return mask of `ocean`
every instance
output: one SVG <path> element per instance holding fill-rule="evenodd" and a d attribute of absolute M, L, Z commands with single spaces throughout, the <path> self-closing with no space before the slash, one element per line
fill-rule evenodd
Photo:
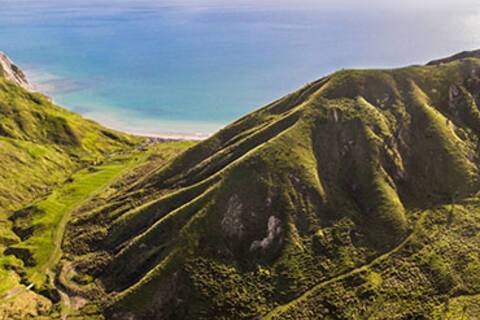
<path fill-rule="evenodd" d="M 237 118 L 312 81 L 341 68 L 382 68 L 424 63 L 429 60 L 465 50 L 480 48 L 480 6 L 474 1 L 407 1 L 394 4 L 390 1 L 301 1 L 201 1 L 145 0 L 141 1 L 111 0 L 90 1 L 30 0 L 0 0 L 0 49 L 24 69 L 39 89 L 53 98 L 56 103 L 110 127 L 137 134 L 167 136 L 206 137 Z"/>

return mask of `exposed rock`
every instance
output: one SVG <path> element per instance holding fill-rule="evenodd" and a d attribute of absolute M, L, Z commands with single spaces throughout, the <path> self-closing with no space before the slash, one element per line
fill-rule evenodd
<path fill-rule="evenodd" d="M 455 102 L 458 97 L 460 93 L 460 89 L 455 85 L 451 85 L 449 89 L 449 107 L 452 109 L 456 108 L 455 107 Z"/>
<path fill-rule="evenodd" d="M 341 110 L 340 110 L 336 108 L 332 108 L 334 109 L 329 110 L 329 119 L 335 123 L 338 123 L 342 115 Z"/>
<path fill-rule="evenodd" d="M 0 63 L 1 71 L 7 80 L 14 82 L 19 85 L 25 89 L 29 91 L 34 91 L 34 87 L 28 80 L 24 72 L 16 65 L 2 52 L 0 52 Z"/>
<path fill-rule="evenodd" d="M 270 248 L 274 242 L 274 241 L 278 240 L 282 232 L 281 220 L 274 216 L 270 216 L 268 220 L 267 227 L 267 236 L 261 240 L 257 240 L 253 241 L 250 247 L 250 251 L 255 251 L 259 249 L 266 250 Z"/>
<path fill-rule="evenodd" d="M 229 200 L 227 210 L 223 218 L 221 223 L 222 229 L 227 236 L 232 237 L 242 238 L 245 230 L 245 227 L 242 222 L 241 215 L 243 210 L 243 206 L 240 201 L 237 195 L 232 195 Z"/>

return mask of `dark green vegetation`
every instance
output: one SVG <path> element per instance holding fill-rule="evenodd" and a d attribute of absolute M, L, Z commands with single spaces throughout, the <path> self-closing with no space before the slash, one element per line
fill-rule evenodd
<path fill-rule="evenodd" d="M 20 185 L 8 190 L 5 214 L 4 235 L 6 250 L 2 262 L 0 289 L 7 293 L 0 311 L 35 305 L 31 313 L 49 318 L 102 319 L 476 319 L 480 311 L 480 52 L 465 52 L 460 55 L 419 66 L 390 70 L 345 70 L 329 75 L 231 124 L 207 140 L 176 154 L 192 144 L 185 142 L 148 145 L 130 137 L 109 131 L 53 106 L 42 96 L 29 93 L 6 81 L 14 99 L 21 96 L 33 105 L 22 108 L 30 116 L 37 101 L 63 115 L 68 126 L 33 120 L 30 130 L 14 121 L 14 112 L 4 117 L 9 124 L 3 139 L 15 142 L 14 156 L 29 146 L 45 146 L 44 158 L 54 153 L 70 165 L 34 168 L 45 162 L 25 160 L 23 165 L 41 178 L 39 191 L 20 192 L 31 184 L 19 175 L 1 180 L 4 185 Z M 13 168 L 22 163 L 16 159 L 7 165 Z M 5 110 L 15 109 L 13 103 L 4 103 Z M 26 198 L 14 200 L 17 192 Z"/>
<path fill-rule="evenodd" d="M 0 253 L 0 319 L 19 319 L 44 317 L 48 319 L 68 310 L 68 296 L 56 288 L 55 275 L 62 253 L 61 246 L 65 228 L 72 212 L 85 202 L 96 198 L 101 190 L 105 195 L 119 177 L 139 167 L 157 166 L 188 146 L 188 142 L 158 144 L 153 140 L 131 136 L 108 129 L 56 106 L 44 95 L 27 91 L 30 87 L 22 72 L 0 53 Z"/>
<path fill-rule="evenodd" d="M 476 318 L 480 301 L 480 199 L 479 188 L 480 142 L 480 57 L 474 52 L 423 66 L 415 66 L 392 70 L 344 70 L 323 78 L 235 122 L 207 140 L 192 147 L 167 164 L 120 180 L 118 187 L 76 211 L 67 231 L 59 282 L 71 296 L 92 301 L 77 312 L 117 319 L 448 319 Z"/>

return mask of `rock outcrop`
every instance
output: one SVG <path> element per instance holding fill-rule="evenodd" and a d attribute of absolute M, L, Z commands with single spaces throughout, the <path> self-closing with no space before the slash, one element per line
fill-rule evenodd
<path fill-rule="evenodd" d="M 6 54 L 0 51 L 0 67 L 1 65 L 0 71 L 7 80 L 14 82 L 25 89 L 29 91 L 34 91 L 34 86 L 28 81 L 27 77 L 23 71 L 16 65 L 12 62 Z"/>

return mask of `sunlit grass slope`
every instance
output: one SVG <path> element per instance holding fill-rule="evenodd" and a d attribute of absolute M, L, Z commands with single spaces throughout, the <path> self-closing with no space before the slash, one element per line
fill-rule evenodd
<path fill-rule="evenodd" d="M 14 228 L 18 234 L 24 234 L 24 241 L 10 247 L 10 250 L 24 249 L 31 252 L 31 268 L 27 269 L 27 275 L 32 282 L 40 284 L 44 281 L 45 271 L 53 267 L 60 256 L 60 245 L 62 240 L 64 229 L 69 217 L 69 213 L 90 197 L 94 197 L 97 192 L 108 185 L 123 171 L 128 170 L 133 164 L 133 160 L 128 157 L 115 157 L 103 165 L 82 169 L 71 176 L 70 182 L 56 189 L 44 199 L 16 213 L 11 219 L 15 221 Z"/>
<path fill-rule="evenodd" d="M 459 317 L 458 309 L 471 304 L 480 292 L 480 252 L 478 248 L 479 209 L 480 59 L 474 53 L 427 66 L 415 66 L 392 70 L 343 70 L 321 79 L 237 121 L 210 138 L 189 149 L 167 164 L 152 169 L 122 183 L 98 205 L 87 205 L 75 213 L 75 219 L 67 227 L 63 284 L 75 295 L 87 297 L 101 307 L 106 316 L 113 319 L 255 319 L 259 318 L 298 319 L 408 319 L 431 318 L 451 302 L 453 309 L 445 312 Z"/>
<path fill-rule="evenodd" d="M 0 143 L 2 147 L 1 160 L 3 167 L 9 169 L 1 171 L 0 196 L 0 208 L 13 209 L 19 203 L 32 197 L 44 193 L 46 185 L 54 184 L 73 168 L 102 157 L 111 153 L 125 148 L 140 140 L 105 128 L 93 122 L 55 106 L 44 96 L 38 93 L 31 93 L 18 86 L 0 77 Z M 16 187 L 12 189 L 9 183 L 14 181 Z"/>
<path fill-rule="evenodd" d="M 90 205 L 101 203 L 104 197 L 126 183 L 134 181 L 136 177 L 152 170 L 167 162 L 176 154 L 192 145 L 189 141 L 163 142 L 155 139 L 134 137 L 105 128 L 94 122 L 56 106 L 44 95 L 27 91 L 21 84 L 6 80 L 0 66 L 0 286 L 0 319 L 46 318 L 67 318 L 68 313 L 75 310 L 75 303 L 57 286 L 56 279 L 59 269 L 58 263 L 62 255 L 62 245 L 65 228 L 73 213 L 88 200 Z M 21 73 L 17 66 L 10 66 L 9 74 Z M 121 175 L 119 186 L 114 185 Z"/>
<path fill-rule="evenodd" d="M 6 254 L 22 241 L 22 227 L 26 228 L 27 234 L 35 228 L 46 235 L 57 231 L 59 214 L 37 215 L 38 221 L 33 221 L 34 225 L 25 225 L 16 229 L 12 222 L 11 216 L 13 212 L 27 205 L 31 202 L 52 192 L 55 187 L 63 185 L 76 171 L 101 162 L 111 154 L 126 151 L 141 143 L 144 138 L 137 138 L 108 129 L 56 106 L 42 94 L 29 92 L 15 83 L 4 79 L 2 66 L 0 69 L 0 274 L 0 299 L 20 285 L 23 270 L 18 272 L 11 269 L 24 264 L 14 256 Z M 69 200 L 61 197 L 60 201 L 65 208 L 89 193 L 87 180 L 85 185 L 80 185 L 77 198 Z M 36 246 L 34 255 L 42 257 L 52 248 L 39 242 L 27 245 Z M 31 310 L 24 305 L 18 304 L 19 309 L 24 308 L 27 313 Z M 30 293 L 27 300 L 37 299 L 34 293 Z M 8 318 L 13 315 L 3 314 L 0 310 L 0 314 Z"/>
<path fill-rule="evenodd" d="M 101 204 L 105 200 L 105 196 L 111 193 L 127 181 L 134 179 L 141 173 L 147 172 L 167 161 L 182 150 L 191 146 L 193 142 L 183 141 L 152 144 L 115 154 L 74 173 L 61 185 L 54 188 L 51 193 L 20 210 L 15 211 L 9 219 L 12 223 L 12 233 L 20 239 L 16 242 L 9 244 L 2 258 L 0 258 L 2 286 L 0 286 L 0 316 L 23 318 L 30 314 L 42 315 L 47 319 L 59 317 L 75 311 L 73 307 L 65 305 L 65 300 L 61 299 L 55 279 L 58 275 L 58 263 L 62 253 L 61 247 L 65 227 L 75 210 L 87 201 L 91 205 Z M 23 312 L 21 308 L 26 306 L 28 311 Z M 31 300 L 28 304 L 23 299 Z"/>

